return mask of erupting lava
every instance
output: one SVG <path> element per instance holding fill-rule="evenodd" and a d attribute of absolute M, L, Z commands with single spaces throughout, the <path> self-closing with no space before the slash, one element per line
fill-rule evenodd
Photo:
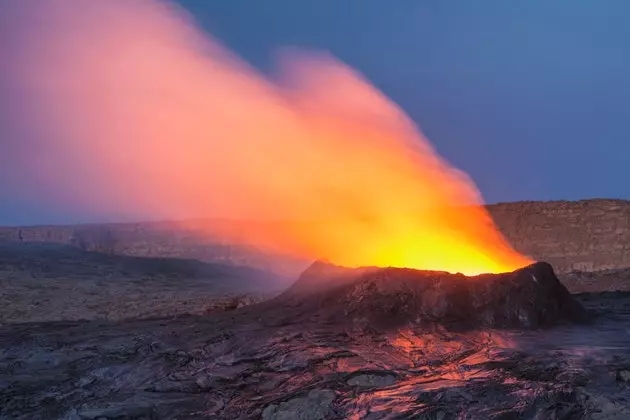
<path fill-rule="evenodd" d="M 28 149 L 28 156 L 21 156 L 17 146 L 14 159 L 30 167 L 28 178 L 33 196 L 52 198 L 95 216 L 110 215 L 158 218 L 223 218 L 257 220 L 238 230 L 222 224 L 191 225 L 201 232 L 301 257 L 324 258 L 342 266 L 393 266 L 472 273 L 512 271 L 531 262 L 510 247 L 483 208 L 479 193 L 471 179 L 442 160 L 408 117 L 360 75 L 327 55 L 287 52 L 282 59 L 282 77 L 272 78 L 260 74 L 196 28 L 184 12 L 163 2 L 151 0 L 40 1 L 35 7 L 18 0 L 3 5 L 12 46 L 3 52 L 14 89 L 30 118 L 15 129 L 29 138 L 44 138 L 47 145 Z"/>

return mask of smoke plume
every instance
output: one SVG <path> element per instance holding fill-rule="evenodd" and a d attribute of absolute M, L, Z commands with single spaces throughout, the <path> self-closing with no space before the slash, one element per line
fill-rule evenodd
<path fill-rule="evenodd" d="M 529 262 L 511 249 L 482 208 L 479 193 L 470 178 L 442 160 L 412 121 L 359 73 L 325 53 L 285 50 L 274 77 L 264 76 L 198 28 L 188 13 L 173 5 L 155 0 L 42 0 L 35 2 L 8 0 L 0 6 L 6 33 L 2 74 L 17 104 L 11 112 L 20 117 L 10 130 L 21 140 L 6 143 L 21 166 L 22 183 L 30 185 L 42 202 L 61 202 L 92 214 L 115 214 L 127 217 L 211 219 L 224 218 L 257 221 L 242 230 L 215 223 L 194 225 L 199 231 L 301 257 L 324 258 L 345 265 L 391 265 L 472 273 L 511 270 Z"/>

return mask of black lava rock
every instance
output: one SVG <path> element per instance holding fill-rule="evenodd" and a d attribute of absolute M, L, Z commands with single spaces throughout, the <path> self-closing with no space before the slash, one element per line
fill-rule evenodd
<path fill-rule="evenodd" d="M 589 321 L 590 315 L 571 295 L 558 279 L 549 263 L 539 262 L 510 273 L 488 274 L 470 277 L 458 274 L 398 268 L 360 268 L 354 269 L 335 266 L 324 262 L 316 262 L 304 272 L 292 287 L 277 299 L 289 306 L 301 307 L 300 314 L 331 322 L 362 324 L 377 327 L 397 326 L 408 323 L 424 325 L 442 325 L 449 328 L 514 328 L 533 329 L 547 327 L 560 323 L 579 323 Z"/>

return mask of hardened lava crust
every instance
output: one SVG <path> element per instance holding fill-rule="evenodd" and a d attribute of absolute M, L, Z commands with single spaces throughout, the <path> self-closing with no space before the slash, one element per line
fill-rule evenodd
<path fill-rule="evenodd" d="M 537 263 L 511 273 L 475 276 L 392 268 L 347 269 L 317 261 L 287 291 L 274 299 L 234 310 L 206 315 L 118 321 L 70 321 L 0 326 L 0 371 L 0 418 L 46 419 L 193 418 L 282 420 L 286 419 L 389 418 L 495 419 L 502 418 L 630 418 L 630 347 L 627 336 L 629 297 L 613 295 L 572 298 L 547 263 Z M 597 315 L 590 324 L 577 326 L 589 316 L 578 300 Z M 541 329 L 562 322 L 563 328 Z"/>

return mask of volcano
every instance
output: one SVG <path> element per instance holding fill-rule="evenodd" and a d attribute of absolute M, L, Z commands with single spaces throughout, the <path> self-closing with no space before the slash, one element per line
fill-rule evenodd
<path fill-rule="evenodd" d="M 275 302 L 282 302 L 284 307 L 301 308 L 300 315 L 328 322 L 388 328 L 411 324 L 426 326 L 440 325 L 452 329 L 497 328 L 513 328 L 532 329 L 548 327 L 561 323 L 580 323 L 588 321 L 590 315 L 572 296 L 556 276 L 551 264 L 538 262 L 512 272 L 474 276 L 401 268 L 379 268 L 375 267 L 351 268 L 337 266 L 319 260 L 311 265 L 286 292 L 277 298 Z"/>

